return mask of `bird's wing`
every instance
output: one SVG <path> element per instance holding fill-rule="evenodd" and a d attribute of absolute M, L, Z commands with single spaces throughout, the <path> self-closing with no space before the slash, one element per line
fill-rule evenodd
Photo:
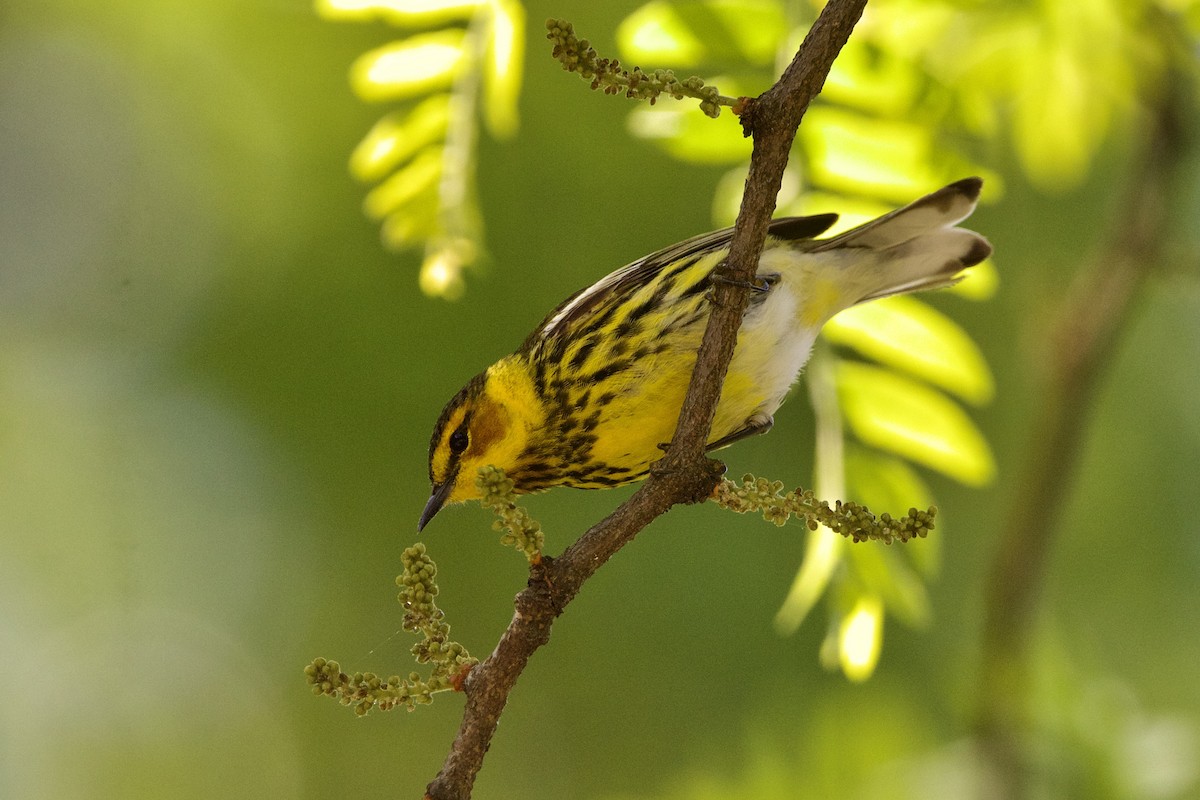
<path fill-rule="evenodd" d="M 730 227 L 690 238 L 639 259 L 612 273 L 570 297 L 552 311 L 530 337 L 527 346 L 538 340 L 544 340 L 574 329 L 587 318 L 601 319 L 611 309 L 617 308 L 639 289 L 657 278 L 668 269 L 682 272 L 703 256 L 727 248 L 734 229 Z M 828 229 L 837 219 L 836 213 L 810 216 L 779 218 L 768 225 L 768 235 L 781 240 L 790 241 L 813 238 Z"/>

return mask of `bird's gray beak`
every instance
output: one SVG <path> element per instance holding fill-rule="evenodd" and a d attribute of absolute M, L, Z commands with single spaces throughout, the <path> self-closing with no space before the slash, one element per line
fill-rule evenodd
<path fill-rule="evenodd" d="M 441 484 L 434 484 L 431 495 L 420 517 L 418 524 L 418 533 L 422 530 L 444 505 L 454 486 L 454 475 Z"/>

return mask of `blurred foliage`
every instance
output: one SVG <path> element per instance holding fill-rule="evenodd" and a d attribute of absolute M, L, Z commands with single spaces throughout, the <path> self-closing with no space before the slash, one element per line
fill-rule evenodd
<path fill-rule="evenodd" d="M 935 723 L 929 711 L 912 707 L 908 698 L 893 688 L 884 690 L 868 705 L 861 696 L 835 691 L 815 699 L 814 728 L 839 727 L 844 734 L 837 740 L 816 736 L 799 736 L 787 742 L 748 732 L 742 746 L 748 754 L 736 773 L 720 778 L 699 767 L 662 792 L 612 794 L 607 800 L 721 800 L 732 797 L 753 797 L 760 800 L 824 797 L 900 800 L 996 797 L 994 784 L 974 742 L 968 738 L 939 742 L 931 731 Z M 1038 653 L 1042 679 L 1037 688 L 1039 719 L 1030 721 L 1028 746 L 1039 764 L 1041 779 L 1035 796 L 1095 800 L 1191 797 L 1198 778 L 1196 753 L 1200 748 L 1195 726 L 1175 715 L 1150 713 L 1114 677 L 1080 670 L 1068 654 L 1041 647 Z M 863 768 L 865 750 L 871 750 L 873 766 Z"/>
<path fill-rule="evenodd" d="M 364 53 L 351 67 L 350 82 L 356 93 L 367 102 L 402 102 L 401 109 L 387 114 L 367 134 L 351 156 L 350 170 L 360 181 L 376 183 L 363 204 L 368 217 L 381 222 L 383 241 L 392 248 L 424 247 L 419 283 L 424 293 L 453 299 L 464 290 L 462 271 L 479 260 L 484 246 L 475 182 L 477 116 L 495 137 L 508 138 L 517 133 L 524 39 L 524 9 L 517 0 L 316 0 L 317 11 L 328 19 L 354 21 L 381 19 L 411 32 L 406 38 Z"/>
<path fill-rule="evenodd" d="M 0 798 L 417 797 L 443 760 L 457 724 L 458 695 L 441 695 L 438 713 L 355 717 L 305 692 L 297 670 L 317 652 L 335 652 L 383 676 L 412 661 L 388 590 L 428 491 L 425 456 L 431 423 L 463 378 L 512 349 L 553 304 L 611 267 L 707 228 L 714 186 L 741 182 L 733 161 L 682 162 L 613 123 L 624 107 L 584 91 L 540 50 L 523 77 L 520 132 L 503 144 L 477 137 L 478 201 L 498 263 L 451 307 L 413 290 L 419 256 L 384 252 L 358 210 L 365 191 L 346 174 L 345 156 L 382 115 L 454 93 L 432 92 L 375 112 L 346 87 L 347 64 L 397 37 L 396 18 L 333 26 L 302 4 L 267 0 L 8 0 L 0 13 L 0 649 L 16 682 L 0 708 Z M 979 665 L 980 589 L 1010 489 L 974 490 L 840 434 L 847 497 L 888 496 L 877 508 L 940 505 L 936 535 L 900 546 L 850 546 L 838 559 L 857 558 L 889 613 L 906 621 L 938 616 L 924 632 L 889 625 L 886 653 L 870 681 L 850 685 L 811 658 L 825 631 L 808 624 L 788 639 L 771 635 L 770 618 L 801 554 L 822 539 L 699 506 L 665 515 L 587 585 L 517 688 L 478 784 L 478 798 L 967 797 L 987 776 L 970 733 Z M 1190 800 L 1200 768 L 1200 647 L 1200 528 L 1195 520 L 1200 437 L 1200 277 L 1195 273 L 1200 163 L 1194 152 L 1178 169 L 1168 261 L 1137 304 L 1097 395 L 1038 608 L 1027 744 L 1045 772 L 1045 797 Z M 1118 223 L 1140 111 L 1119 108 L 1079 184 L 1032 188 L 1011 135 L 1009 101 L 997 101 L 994 135 L 953 137 L 1005 180 L 1005 202 L 977 212 L 1000 254 L 1005 282 L 989 304 L 937 295 L 929 303 L 968 329 L 994 370 L 997 402 L 977 414 L 1002 474 L 1024 459 L 1046 341 L 1039 336 L 1079 264 L 1089 260 Z M 496 547 L 477 506 L 438 516 L 439 605 L 454 619 L 454 638 L 486 651 L 508 623 L 526 565 Z M 809 476 L 809 405 L 794 399 L 777 414 L 775 432 L 722 452 L 734 475 L 751 470 L 801 483 Z M 628 493 L 561 490 L 527 498 L 554 552 Z M 931 62 L 995 48 L 971 15 L 1062 13 L 1042 2 L 956 6 L 946 24 L 980 37 L 915 42 L 908 58 Z M 622 19 L 641 3 L 526 2 L 532 43 L 547 16 L 570 16 L 610 52 Z M 1162 3 L 1171 30 L 1144 46 L 1174 60 L 1200 29 L 1196 3 Z M 817 197 L 799 169 L 784 190 L 821 210 L 887 209 L 902 200 Z M 1151 5 L 1110 3 L 1127 39 L 1142 32 Z M 744 146 L 734 121 L 685 110 L 678 118 L 734 134 L 714 138 Z M 419 151 L 438 137 L 435 114 L 398 138 Z M 890 370 L 965 399 L 965 384 L 937 384 L 915 363 Z M 879 64 L 876 96 L 885 105 L 906 73 Z M 729 68 L 741 94 L 765 87 L 766 71 Z M 451 13 L 410 33 L 464 26 Z M 882 629 L 847 625 L 869 644 Z M 843 359 L 859 348 L 825 341 Z M 895 1 L 870 0 L 869 16 Z M 943 555 L 938 581 L 924 581 Z"/>

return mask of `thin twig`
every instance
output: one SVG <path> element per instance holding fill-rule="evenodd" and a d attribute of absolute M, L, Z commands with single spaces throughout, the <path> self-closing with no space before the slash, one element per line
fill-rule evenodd
<path fill-rule="evenodd" d="M 643 528 L 675 504 L 702 501 L 711 494 L 724 468 L 705 457 L 704 448 L 748 298 L 748 290 L 732 281 L 748 282 L 754 275 L 795 132 L 810 101 L 819 92 L 833 62 L 862 13 L 867 0 L 829 0 L 778 83 L 742 110 L 743 129 L 754 138 L 753 155 L 728 260 L 719 270 L 732 282 L 716 281 L 712 310 L 672 444 L 650 478 L 629 500 L 579 538 L 558 559 L 545 558 L 531 567 L 529 586 L 515 598 L 515 616 L 491 655 L 462 682 L 467 697 L 462 723 L 442 769 L 426 790 L 430 800 L 465 800 L 469 795 L 511 690 L 533 652 L 548 641 L 552 622 L 579 591 L 584 581 Z"/>
<path fill-rule="evenodd" d="M 1167 205 L 1171 181 L 1184 150 L 1181 124 L 1183 98 L 1177 85 L 1159 88 L 1163 96 L 1150 98 L 1142 154 L 1132 169 L 1129 194 L 1118 210 L 1114 237 L 1106 252 L 1079 271 L 1065 307 L 1047 334 L 1048 371 L 1031 426 L 1032 437 L 1021 479 L 1017 482 L 987 586 L 979 693 L 979 729 L 984 752 L 993 767 L 994 796 L 1012 798 L 1030 797 L 1031 768 L 1021 753 L 1020 731 L 1026 727 L 1028 640 L 1064 500 L 1072 484 L 1096 391 L 1140 289 L 1162 260 L 1167 233 Z"/>

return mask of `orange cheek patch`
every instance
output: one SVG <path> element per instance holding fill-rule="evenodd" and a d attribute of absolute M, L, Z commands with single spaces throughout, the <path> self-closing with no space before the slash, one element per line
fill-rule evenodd
<path fill-rule="evenodd" d="M 510 418 L 508 412 L 500 405 L 489 400 L 484 400 L 477 405 L 472 415 L 470 430 L 470 446 L 468 452 L 473 455 L 477 456 L 489 450 L 493 444 L 504 438 L 508 433 L 510 426 Z"/>

